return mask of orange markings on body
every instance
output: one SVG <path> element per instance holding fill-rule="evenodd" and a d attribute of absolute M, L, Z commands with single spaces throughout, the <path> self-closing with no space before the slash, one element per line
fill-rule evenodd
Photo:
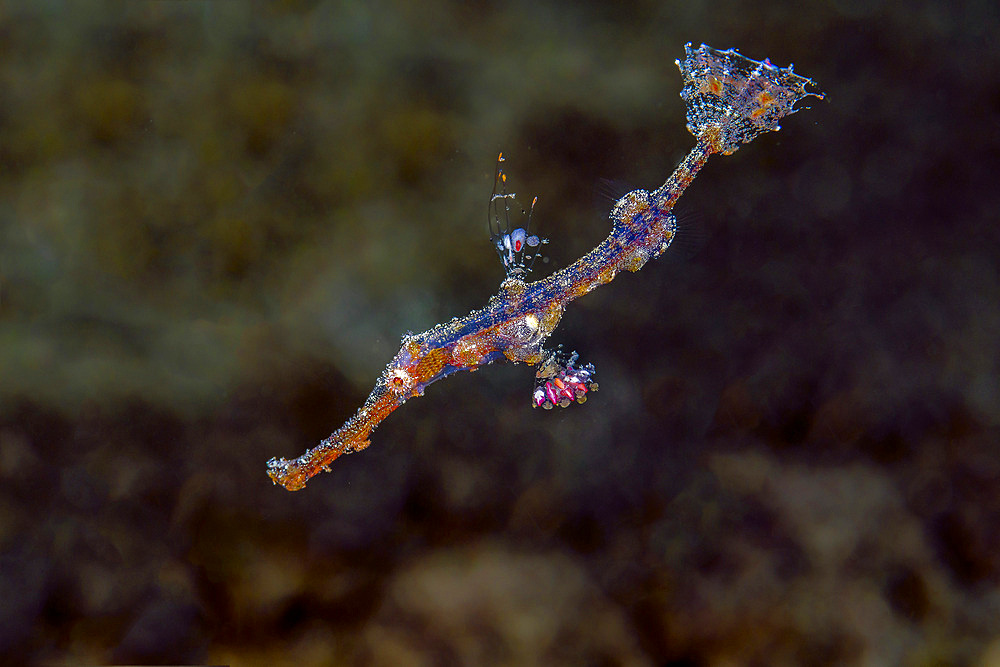
<path fill-rule="evenodd" d="M 430 380 L 440 373 L 443 368 L 450 359 L 452 355 L 450 350 L 446 348 L 438 348 L 427 353 L 417 364 L 413 372 L 418 383 Z"/>

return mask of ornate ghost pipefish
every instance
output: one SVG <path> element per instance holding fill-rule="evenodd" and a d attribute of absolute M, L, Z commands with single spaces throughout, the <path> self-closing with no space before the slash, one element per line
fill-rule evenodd
<path fill-rule="evenodd" d="M 592 365 L 577 366 L 578 354 L 544 349 L 543 344 L 559 323 L 567 303 L 614 279 L 622 270 L 637 271 L 650 259 L 658 256 L 669 247 L 678 229 L 672 208 L 712 154 L 728 155 L 763 133 L 780 129 L 778 121 L 798 110 L 794 104 L 809 96 L 823 99 L 823 95 L 805 90 L 814 82 L 793 72 L 792 66 L 778 68 L 769 61 L 750 60 L 733 49 L 720 51 L 703 44 L 696 49 L 687 43 L 685 60 L 676 62 L 684 79 L 681 96 L 686 102 L 687 127 L 697 142 L 663 185 L 653 191 L 635 190 L 622 197 L 612 208 L 613 230 L 604 241 L 572 264 L 540 280 L 525 282 L 538 246 L 546 241 L 530 233 L 530 216 L 524 228 L 511 229 L 509 212 L 514 193 L 507 193 L 501 153 L 490 203 L 490 235 L 506 271 L 506 278 L 485 307 L 419 334 L 404 336 L 400 350 L 377 379 L 374 389 L 357 413 L 325 440 L 295 459 L 272 458 L 266 466 L 272 480 L 290 490 L 302 489 L 308 480 L 341 455 L 362 450 L 370 444 L 370 434 L 385 417 L 412 397 L 421 396 L 428 385 L 457 371 L 475 369 L 501 359 L 538 366 L 531 405 L 548 408 L 586 401 L 587 394 L 597 389 Z"/>

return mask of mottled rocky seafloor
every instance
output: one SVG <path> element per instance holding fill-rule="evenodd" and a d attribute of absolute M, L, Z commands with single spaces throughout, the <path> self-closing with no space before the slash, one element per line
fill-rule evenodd
<path fill-rule="evenodd" d="M 0 657 L 19 664 L 351 664 L 1000 665 L 1000 196 L 994 182 L 1000 170 L 1000 10 L 992 2 L 665 3 L 303 2 L 12 2 L 0 4 Z M 497 152 L 505 152 L 510 183 L 535 210 L 549 260 L 535 274 L 566 265 L 606 236 L 610 192 L 659 186 L 690 145 L 674 60 L 690 40 L 795 65 L 828 95 L 731 158 L 714 158 L 681 201 L 682 235 L 668 255 L 572 304 L 553 339 L 596 365 L 601 390 L 585 405 L 551 412 L 530 409 L 531 370 L 501 364 L 441 382 L 388 418 L 364 453 L 346 458 L 294 495 L 271 485 L 263 470 L 268 457 L 299 455 L 354 413 L 406 330 L 420 331 L 484 304 L 500 282 L 501 267 L 486 238 L 486 213 Z"/>

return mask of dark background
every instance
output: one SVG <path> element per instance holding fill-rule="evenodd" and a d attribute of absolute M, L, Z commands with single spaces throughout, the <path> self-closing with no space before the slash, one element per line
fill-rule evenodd
<path fill-rule="evenodd" d="M 409 664 L 1000 664 L 1000 248 L 998 7 L 995 2 L 457 2 L 422 2 L 30 2 L 0 4 L 0 655 L 24 663 Z M 535 276 L 566 265 L 608 234 L 605 178 L 629 187 L 658 187 L 689 148 L 675 60 L 688 40 L 796 66 L 828 96 L 729 158 L 713 158 L 681 201 L 682 238 L 664 257 L 572 304 L 553 338 L 596 365 L 601 389 L 586 405 L 550 412 L 530 409 L 531 369 L 500 364 L 438 383 L 386 420 L 366 452 L 346 458 L 294 495 L 270 484 L 263 467 L 271 456 L 296 456 L 334 430 L 360 405 L 406 330 L 420 331 L 485 304 L 503 275 L 485 234 L 496 154 L 503 149 L 511 184 L 535 209 L 550 260 Z"/>

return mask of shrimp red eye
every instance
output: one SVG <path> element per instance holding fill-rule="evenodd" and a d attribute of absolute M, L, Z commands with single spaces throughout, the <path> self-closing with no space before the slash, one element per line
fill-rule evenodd
<path fill-rule="evenodd" d="M 527 215 L 525 226 L 512 229 L 511 220 L 511 207 L 516 201 L 514 193 L 506 192 L 506 175 L 500 166 L 504 159 L 501 153 L 498 159 L 494 189 L 490 199 L 489 226 L 491 240 L 498 253 L 508 276 L 523 280 L 529 274 L 534 261 L 541 255 L 533 253 L 525 255 L 526 246 L 533 248 L 547 242 L 536 235 L 529 235 L 532 214 L 537 197 L 533 199 L 531 206 L 528 211 L 521 210 L 521 216 Z"/>
<path fill-rule="evenodd" d="M 527 234 L 525 228 L 517 228 L 510 233 L 510 241 L 514 252 L 521 252 L 524 246 Z"/>

